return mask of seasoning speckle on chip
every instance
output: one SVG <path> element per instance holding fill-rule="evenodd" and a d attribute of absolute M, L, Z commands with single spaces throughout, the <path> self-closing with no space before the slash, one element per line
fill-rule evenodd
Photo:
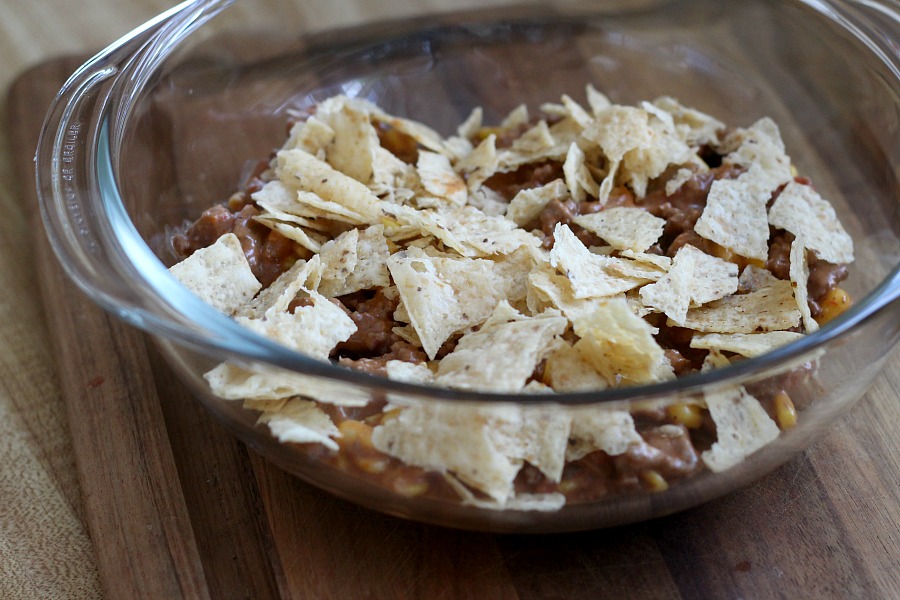
<path fill-rule="evenodd" d="M 632 106 L 618 105 L 588 84 L 584 105 L 568 94 L 533 111 L 520 104 L 494 126 L 485 124 L 485 111 L 476 106 L 448 138 L 426 124 L 390 114 L 366 100 L 335 96 L 297 113 L 286 142 L 244 188 L 172 237 L 179 261 L 170 272 L 204 301 L 262 336 L 316 359 L 399 381 L 451 389 L 519 394 L 535 404 L 475 405 L 462 401 L 420 402 L 399 393 L 373 395 L 334 381 L 271 368 L 222 363 L 204 376 L 216 396 L 243 401 L 280 442 L 317 450 L 316 458 L 407 495 L 425 494 L 489 510 L 550 510 L 619 493 L 656 493 L 681 479 L 732 467 L 779 436 L 778 405 L 814 367 L 799 364 L 767 386 L 725 387 L 660 406 L 563 406 L 553 402 L 554 394 L 660 383 L 756 357 L 817 331 L 823 299 L 846 293 L 838 287 L 853 259 L 853 244 L 830 204 L 804 178 L 796 177 L 776 123 L 764 117 L 745 128 L 733 127 L 667 96 Z"/>

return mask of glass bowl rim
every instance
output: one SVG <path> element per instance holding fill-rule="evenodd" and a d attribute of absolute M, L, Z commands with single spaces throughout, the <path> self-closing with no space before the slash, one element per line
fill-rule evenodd
<path fill-rule="evenodd" d="M 264 338 L 204 303 L 176 280 L 142 238 L 129 217 L 115 177 L 115 151 L 129 114 L 127 105 L 136 95 L 123 93 L 123 88 L 141 90 L 155 72 L 151 67 L 157 64 L 195 29 L 238 0 L 189 0 L 168 11 L 117 41 L 85 64 L 79 72 L 103 65 L 111 54 L 151 27 L 160 26 L 122 68 L 112 73 L 110 97 L 124 99 L 126 110 L 113 110 L 105 102 L 96 139 L 96 174 L 99 184 L 99 207 L 108 219 L 111 236 L 105 239 L 121 257 L 126 257 L 143 290 L 151 290 L 156 299 L 195 326 L 187 329 L 165 313 L 136 306 L 128 307 L 100 292 L 70 269 L 66 269 L 76 282 L 94 300 L 123 319 L 149 332 L 201 351 L 212 352 L 226 360 L 246 364 L 262 363 L 305 375 L 355 385 L 375 391 L 393 392 L 425 400 L 448 400 L 485 403 L 506 403 L 576 405 L 650 400 L 700 392 L 719 385 L 736 384 L 784 371 L 786 364 L 801 365 L 805 356 L 814 358 L 819 350 L 885 310 L 900 310 L 900 263 L 896 264 L 887 276 L 872 290 L 839 317 L 809 335 L 757 357 L 736 361 L 725 367 L 662 382 L 592 391 L 544 394 L 504 393 L 452 388 L 398 381 L 320 361 Z M 900 91 L 900 57 L 887 57 L 882 53 L 872 52 L 895 76 L 892 86 Z M 871 50 L 878 44 L 858 29 L 841 24 Z M 834 20 L 825 10 L 830 3 L 817 0 L 796 0 Z M 465 11 L 475 15 L 489 10 Z M 60 255 L 52 234 L 51 241 Z"/>

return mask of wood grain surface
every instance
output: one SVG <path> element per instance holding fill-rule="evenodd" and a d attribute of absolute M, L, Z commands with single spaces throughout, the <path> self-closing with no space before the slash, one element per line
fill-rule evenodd
<path fill-rule="evenodd" d="M 64 277 L 41 234 L 35 236 L 35 260 L 69 420 L 85 519 L 96 556 L 104 595 L 109 598 L 856 598 L 900 598 L 900 450 L 896 441 L 900 412 L 900 361 L 896 355 L 866 397 L 824 438 L 794 460 L 745 489 L 695 509 L 637 525 L 574 534 L 531 536 L 478 534 L 420 525 L 375 513 L 331 497 L 282 472 L 251 452 L 211 419 L 172 374 L 146 336 L 99 310 Z M 33 147 L 46 103 L 78 61 L 51 61 L 23 75 L 11 89 L 7 109 L 13 145 Z M 30 161 L 23 153 L 15 165 L 22 184 L 22 201 L 35 213 Z"/>

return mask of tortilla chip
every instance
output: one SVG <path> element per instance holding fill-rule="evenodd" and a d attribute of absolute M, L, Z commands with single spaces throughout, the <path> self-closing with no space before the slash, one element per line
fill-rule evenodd
<path fill-rule="evenodd" d="M 646 111 L 633 107 L 614 105 L 596 114 L 595 118 L 584 132 L 584 137 L 599 144 L 607 158 L 612 162 L 617 162 L 622 160 L 627 152 L 635 148 L 651 146 L 652 136 Z"/>
<path fill-rule="evenodd" d="M 612 296 L 636 287 L 650 279 L 624 276 L 610 271 L 607 267 L 609 261 L 604 257 L 591 253 L 566 224 L 558 223 L 554 231 L 554 245 L 550 253 L 550 264 L 568 278 L 571 284 L 575 298 Z"/>
<path fill-rule="evenodd" d="M 740 132 L 736 137 L 740 142 L 739 146 L 725 158 L 724 162 L 745 167 L 749 170 L 738 179 L 751 180 L 763 192 L 773 193 L 777 188 L 793 179 L 790 159 L 785 153 L 785 149 L 777 124 L 769 118 L 761 118 L 749 128 Z"/>
<path fill-rule="evenodd" d="M 671 114 L 675 128 L 679 135 L 689 146 L 697 148 L 705 145 L 718 146 L 719 133 L 725 130 L 725 124 L 711 116 L 695 109 L 683 106 L 675 99 L 667 96 L 663 96 L 653 101 L 653 105 Z"/>
<path fill-rule="evenodd" d="M 483 121 L 483 109 L 480 107 L 475 107 L 464 121 L 457 127 L 457 133 L 459 137 L 472 140 L 482 127 Z"/>
<path fill-rule="evenodd" d="M 399 132 L 410 137 L 423 147 L 428 150 L 435 152 L 441 152 L 444 150 L 441 136 L 433 129 L 418 121 L 399 117 L 387 114 L 380 110 L 375 116 L 375 120 L 388 125 Z"/>
<path fill-rule="evenodd" d="M 536 263 L 534 256 L 529 248 L 523 247 L 513 253 L 498 257 L 494 261 L 494 269 L 493 274 L 494 284 L 499 296 L 514 304 L 526 299 L 528 292 L 528 278 Z"/>
<path fill-rule="evenodd" d="M 469 196 L 467 206 L 462 208 L 474 208 L 480 211 L 484 214 L 490 217 L 496 217 L 504 215 L 508 207 L 508 202 L 496 191 L 486 186 L 482 186 L 472 192 Z"/>
<path fill-rule="evenodd" d="M 433 382 L 434 378 L 434 374 L 425 363 L 412 363 L 401 360 L 388 360 L 385 365 L 388 378 L 394 380 L 412 383 L 429 384 Z"/>
<path fill-rule="evenodd" d="M 540 245 L 540 240 L 535 236 L 517 227 L 505 217 L 488 215 L 472 206 L 468 206 L 458 209 L 451 209 L 444 212 L 446 218 L 444 222 L 449 230 L 455 235 L 468 247 L 463 254 L 484 256 L 509 254 L 521 248 L 535 248 Z"/>
<path fill-rule="evenodd" d="M 789 231 L 802 240 L 803 245 L 814 252 L 820 259 L 836 264 L 853 262 L 853 242 L 842 226 L 831 204 L 825 200 L 810 186 L 791 181 L 778 195 L 769 212 L 768 222 L 774 226 Z"/>
<path fill-rule="evenodd" d="M 391 284 L 386 262 L 391 254 L 383 234 L 384 229 L 382 225 L 375 225 L 361 231 L 354 229 L 344 233 L 323 246 L 319 255 L 323 265 L 322 280 L 318 290 L 323 295 L 330 298 L 349 294 L 360 290 L 386 287 Z"/>
<path fill-rule="evenodd" d="M 560 342 L 556 347 L 547 357 L 544 369 L 544 377 L 556 392 L 574 392 L 606 389 L 609 385 L 605 378 L 585 359 L 581 353 L 567 342 Z"/>
<path fill-rule="evenodd" d="M 585 201 L 588 195 L 596 197 L 599 192 L 599 187 L 591 175 L 589 170 L 585 164 L 585 154 L 574 141 L 569 147 L 563 167 L 567 187 L 572 198 L 577 202 L 581 202 Z"/>
<path fill-rule="evenodd" d="M 292 126 L 288 141 L 284 144 L 284 149 L 300 149 L 314 156 L 320 160 L 325 160 L 325 149 L 333 141 L 335 134 L 334 130 L 315 116 L 315 114 Z"/>
<path fill-rule="evenodd" d="M 568 413 L 558 408 L 521 408 L 505 407 L 505 410 L 493 411 L 496 416 L 492 419 L 496 448 L 512 460 L 524 460 L 538 469 L 551 481 L 559 482 L 563 471 L 571 424 L 571 418 Z"/>
<path fill-rule="evenodd" d="M 393 254 L 388 261 L 388 268 L 401 296 L 403 304 L 429 358 L 433 360 L 441 346 L 453 333 L 481 323 L 490 315 L 500 298 L 491 279 L 493 264 L 486 260 L 462 258 L 457 259 L 432 257 L 415 248 Z"/>
<path fill-rule="evenodd" d="M 790 329 L 800 324 L 801 316 L 796 306 L 792 283 L 788 281 L 775 280 L 768 286 L 746 294 L 735 294 L 688 311 L 683 326 L 702 332 L 737 333 L 752 333 Z"/>
<path fill-rule="evenodd" d="M 700 235 L 728 249 L 741 256 L 766 261 L 768 254 L 768 244 L 769 232 L 766 214 L 766 204 L 769 198 L 769 191 L 760 192 L 754 187 L 740 179 L 734 180 L 718 180 L 713 182 L 708 195 L 706 206 L 695 226 L 695 231 Z"/>
<path fill-rule="evenodd" d="M 633 261 L 645 263 L 652 265 L 661 271 L 667 271 L 671 268 L 672 260 L 669 256 L 664 256 L 648 253 L 631 251 L 626 249 L 619 252 L 619 256 L 633 260 Z"/>
<path fill-rule="evenodd" d="M 251 195 L 252 200 L 266 211 L 270 212 L 273 217 L 306 226 L 312 224 L 308 219 L 298 216 L 295 211 L 298 207 L 297 190 L 281 181 L 276 179 L 268 182 L 262 188 Z"/>
<path fill-rule="evenodd" d="M 492 316 L 477 332 L 469 333 L 460 338 L 455 349 L 440 361 L 435 382 L 440 385 L 463 389 L 476 389 L 503 392 L 517 392 L 523 388 L 554 337 L 563 333 L 569 322 L 556 311 L 548 311 L 534 317 L 527 317 L 512 309 L 504 300 L 497 307 Z"/>
<path fill-rule="evenodd" d="M 341 406 L 364 406 L 372 400 L 370 394 L 354 386 L 339 382 L 325 380 L 320 377 L 311 377 L 282 369 L 262 366 L 250 369 L 226 363 L 222 363 L 204 375 L 213 394 L 227 400 L 243 400 L 248 401 L 273 400 L 299 396 L 307 397 L 320 402 Z"/>
<path fill-rule="evenodd" d="M 693 178 L 696 173 L 692 170 L 687 168 L 683 168 L 678 170 L 674 176 L 665 183 L 665 192 L 667 196 L 671 196 L 677 192 L 682 186 Z"/>
<path fill-rule="evenodd" d="M 566 497 L 560 493 L 533 494 L 519 493 L 508 498 L 502 503 L 492 499 L 484 499 L 476 497 L 468 488 L 452 475 L 448 474 L 444 476 L 448 483 L 460 497 L 461 504 L 485 510 L 556 512 L 565 505 Z"/>
<path fill-rule="evenodd" d="M 248 302 L 262 287 L 253 274 L 238 238 L 232 232 L 222 236 L 212 245 L 198 250 L 179 263 L 170 267 L 169 271 L 179 282 L 205 302 L 222 312 L 229 315 Z"/>
<path fill-rule="evenodd" d="M 288 400 L 278 411 L 265 411 L 257 422 L 267 424 L 273 435 L 282 443 L 319 443 L 331 450 L 337 451 L 340 446 L 331 438 L 340 437 L 340 432 L 328 415 L 313 402 L 297 399 Z"/>
<path fill-rule="evenodd" d="M 253 218 L 253 219 L 270 228 L 303 247 L 313 252 L 319 252 L 323 243 L 328 239 L 314 232 L 305 230 L 304 228 L 291 224 L 284 223 L 267 218 L 265 214 Z"/>
<path fill-rule="evenodd" d="M 732 387 L 714 392 L 705 392 L 705 400 L 716 428 L 717 440 L 710 449 L 701 453 L 701 460 L 714 472 L 724 471 L 743 461 L 747 457 L 776 439 L 779 434 L 779 429 L 757 400 L 742 387 Z"/>
<path fill-rule="evenodd" d="M 384 148 L 375 147 L 372 162 L 372 177 L 368 185 L 370 190 L 383 200 L 404 203 L 413 199 L 416 195 L 414 189 L 418 188 L 421 182 L 415 167 L 404 162 Z"/>
<path fill-rule="evenodd" d="M 513 141 L 509 148 L 498 149 L 498 172 L 511 172 L 524 165 L 543 162 L 549 160 L 562 161 L 565 157 L 570 145 L 574 140 L 560 140 L 555 136 L 546 122 L 542 120 Z"/>
<path fill-rule="evenodd" d="M 568 461 L 577 460 L 593 452 L 600 450 L 611 456 L 617 456 L 623 454 L 632 446 L 645 444 L 643 440 L 636 430 L 632 416 L 628 411 L 591 407 L 573 410 L 572 421 L 571 438 L 566 457 Z"/>
<path fill-rule="evenodd" d="M 462 174 L 466 181 L 469 190 L 473 191 L 496 172 L 499 165 L 499 160 L 496 148 L 496 136 L 492 134 L 486 138 L 470 153 L 458 161 L 455 169 Z"/>
<path fill-rule="evenodd" d="M 539 187 L 524 189 L 518 192 L 510 202 L 506 212 L 506 218 L 512 221 L 520 227 L 524 226 L 535 219 L 551 200 L 564 198 L 569 196 L 565 182 L 559 178 L 549 183 Z"/>
<path fill-rule="evenodd" d="M 705 253 L 692 245 L 688 244 L 679 249 L 678 253 L 692 254 L 695 260 L 691 293 L 692 306 L 702 305 L 725 297 L 737 291 L 739 281 L 737 265 L 733 263 Z"/>
<path fill-rule="evenodd" d="M 679 249 L 667 274 L 655 283 L 643 286 L 639 291 L 641 302 L 646 306 L 663 313 L 670 319 L 679 325 L 684 323 L 691 301 L 691 295 L 695 281 L 695 272 L 697 260 L 697 254 L 684 250 L 694 246 L 686 245 Z"/>
<path fill-rule="evenodd" d="M 360 222 L 375 224 L 380 216 L 379 200 L 364 184 L 336 170 L 326 163 L 301 150 L 283 150 L 278 152 L 276 172 L 281 181 L 297 186 L 301 190 L 312 193 L 326 202 L 343 207 L 352 215 L 359 215 Z"/>
<path fill-rule="evenodd" d="M 612 274 L 627 277 L 639 279 L 647 281 L 656 281 L 660 279 L 665 275 L 666 271 L 655 264 L 648 261 L 640 260 L 632 260 L 622 257 L 610 256 L 602 252 L 609 249 L 610 253 L 616 250 L 611 247 L 590 247 L 591 253 L 601 256 L 600 262 L 606 271 Z"/>
<path fill-rule="evenodd" d="M 349 293 L 342 290 L 344 281 L 353 273 L 358 261 L 357 248 L 359 240 L 359 230 L 352 229 L 343 233 L 323 245 L 318 255 L 323 266 L 322 279 L 320 286 L 320 292 L 327 297 L 332 297 Z"/>
<path fill-rule="evenodd" d="M 614 207 L 595 213 L 576 216 L 574 222 L 580 226 L 596 234 L 612 246 L 620 250 L 628 249 L 637 252 L 643 252 L 657 242 L 663 231 L 665 220 L 654 216 L 644 209 L 628 207 Z"/>
<path fill-rule="evenodd" d="M 343 310 L 318 293 L 309 291 L 309 298 L 313 304 L 296 307 L 293 313 L 268 310 L 262 318 L 235 317 L 238 323 L 275 342 L 322 360 L 327 360 L 330 353 L 338 343 L 345 341 L 357 330 L 356 324 Z"/>
<path fill-rule="evenodd" d="M 541 312 L 547 308 L 557 308 L 572 322 L 593 312 L 602 302 L 604 298 L 575 298 L 570 281 L 547 266 L 534 269 L 528 276 L 527 303 L 529 310 L 533 313 Z"/>
<path fill-rule="evenodd" d="M 763 333 L 737 333 L 725 334 L 715 333 L 697 334 L 692 337 L 690 345 L 692 348 L 705 349 L 713 349 L 730 352 L 751 358 L 764 354 L 803 337 L 804 334 L 787 331 L 774 331 Z"/>
<path fill-rule="evenodd" d="M 739 277 L 738 284 L 738 292 L 743 294 L 749 292 L 758 290 L 762 288 L 769 287 L 778 280 L 771 272 L 766 269 L 752 265 L 749 265 L 744 268 Z"/>
<path fill-rule="evenodd" d="M 608 98 L 602 93 L 597 90 L 592 84 L 588 83 L 586 86 L 586 94 L 587 100 L 592 112 L 595 116 L 604 110 L 608 109 L 612 105 Z"/>
<path fill-rule="evenodd" d="M 528 162 L 538 162 L 541 158 L 545 157 L 550 153 L 558 153 L 557 144 L 545 120 L 541 120 L 514 140 L 510 147 L 510 154 L 516 154 L 521 155 L 527 158 Z"/>
<path fill-rule="evenodd" d="M 501 216 L 491 216 L 470 205 L 459 208 L 418 211 L 410 207 L 393 205 L 385 205 L 386 214 L 402 223 L 417 227 L 424 234 L 433 235 L 462 256 L 473 257 L 510 254 L 523 247 L 538 247 L 541 241 L 535 236 L 515 226 L 515 224 Z"/>
<path fill-rule="evenodd" d="M 640 198 L 645 196 L 647 187 L 650 181 L 660 176 L 670 164 L 680 165 L 692 162 L 705 165 L 688 145 L 675 134 L 671 120 L 664 118 L 670 116 L 666 113 L 658 111 L 660 115 L 655 114 L 648 120 L 650 144 L 637 146 L 626 153 L 621 163 L 624 171 L 624 179 L 629 182 L 636 196 Z"/>
<path fill-rule="evenodd" d="M 654 330 L 645 320 L 633 314 L 624 298 L 610 298 L 604 300 L 590 316 L 578 319 L 574 324 L 575 333 L 581 338 L 574 346 L 612 386 L 618 387 L 629 384 L 650 383 L 674 379 L 674 372 L 663 350 L 653 337 Z"/>
<path fill-rule="evenodd" d="M 302 290 L 316 290 L 322 278 L 323 267 L 319 256 L 315 256 L 309 261 L 299 260 L 289 269 L 278 277 L 270 286 L 263 290 L 250 302 L 236 311 L 235 315 L 255 319 L 261 319 L 267 315 L 287 311 L 290 304 Z"/>
<path fill-rule="evenodd" d="M 439 154 L 420 150 L 416 167 L 423 186 L 427 192 L 445 200 L 452 206 L 461 206 L 466 203 L 467 195 L 466 182 L 456 172 L 452 167 L 448 158 Z"/>
<path fill-rule="evenodd" d="M 373 163 L 376 149 L 380 147 L 379 138 L 366 112 L 345 104 L 341 109 L 330 114 L 326 118 L 334 134 L 333 139 L 326 149 L 327 162 L 335 169 L 363 184 L 369 183 L 373 175 Z"/>
<path fill-rule="evenodd" d="M 406 325 L 402 327 L 393 327 L 391 331 L 400 337 L 400 338 L 414 346 L 420 348 L 422 347 L 422 343 L 414 328 L 410 325 Z"/>
<path fill-rule="evenodd" d="M 582 129 L 589 125 L 593 119 L 592 117 L 581 105 L 566 94 L 561 95 L 561 103 L 565 111 L 565 116 L 572 120 Z"/>
<path fill-rule="evenodd" d="M 355 222 L 359 220 L 359 215 L 344 208 L 338 207 L 341 212 L 353 215 L 353 219 L 333 214 L 300 201 L 301 196 L 296 188 L 279 180 L 274 180 L 266 184 L 263 188 L 252 195 L 253 199 L 265 212 L 253 218 L 274 229 L 279 228 L 287 229 L 286 224 L 301 226 L 300 233 L 295 234 L 285 233 L 285 235 L 307 247 L 302 240 L 302 235 L 309 235 L 316 245 L 312 251 L 317 252 L 326 239 L 319 232 L 330 231 L 331 224 L 324 217 L 345 222 Z M 327 204 L 320 198 L 312 193 L 312 196 L 318 204 Z M 306 230 L 315 230 L 316 234 Z"/>
<path fill-rule="evenodd" d="M 499 450 L 495 441 L 496 436 L 488 410 L 445 403 L 428 403 L 402 409 L 397 416 L 374 428 L 372 434 L 372 442 L 375 448 L 408 464 L 439 472 L 451 472 L 468 485 L 503 503 L 514 494 L 513 483 L 522 461 L 510 459 Z"/>
<path fill-rule="evenodd" d="M 528 123 L 529 119 L 529 112 L 526 104 L 520 104 L 508 113 L 501 122 L 499 128 L 502 130 L 512 130 Z"/>
<path fill-rule="evenodd" d="M 723 368 L 728 366 L 732 363 L 718 348 L 712 348 L 704 359 L 704 361 L 701 367 L 701 373 L 705 373 L 715 369 Z"/>

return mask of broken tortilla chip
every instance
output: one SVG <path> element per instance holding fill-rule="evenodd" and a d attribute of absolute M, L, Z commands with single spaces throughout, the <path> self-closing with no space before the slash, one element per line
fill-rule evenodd
<path fill-rule="evenodd" d="M 222 236 L 212 245 L 198 250 L 181 262 L 171 267 L 169 271 L 183 285 L 209 305 L 226 314 L 231 314 L 252 298 L 262 287 L 252 272 L 239 240 L 232 232 Z"/>
<path fill-rule="evenodd" d="M 809 185 L 791 182 L 780 193 L 769 211 L 768 222 L 774 226 L 787 230 L 802 240 L 803 245 L 814 252 L 820 259 L 833 263 L 848 263 L 853 261 L 853 242 L 840 223 L 832 206 L 825 200 Z"/>
<path fill-rule="evenodd" d="M 742 387 L 732 387 L 714 392 L 705 392 L 704 397 L 712 419 L 716 426 L 717 440 L 710 449 L 701 453 L 701 459 L 714 472 L 724 471 L 743 461 L 746 457 L 768 444 L 778 437 L 779 431 L 778 427 L 765 411 L 756 398 L 751 395 Z"/>
<path fill-rule="evenodd" d="M 620 250 L 628 249 L 637 252 L 642 252 L 654 245 L 662 234 L 665 220 L 654 216 L 642 208 L 620 207 L 613 207 L 599 212 L 575 217 L 574 222 L 578 225 L 596 234 L 612 246 Z"/>

